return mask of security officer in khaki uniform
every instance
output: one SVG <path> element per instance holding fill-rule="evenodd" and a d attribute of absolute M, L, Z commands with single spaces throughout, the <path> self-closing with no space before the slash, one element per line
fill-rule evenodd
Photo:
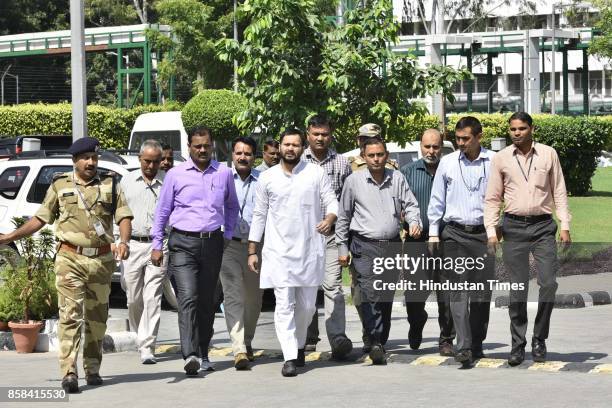
<path fill-rule="evenodd" d="M 69 393 L 79 392 L 76 360 L 81 341 L 81 330 L 84 330 L 83 365 L 88 385 L 101 385 L 102 381 L 99 372 L 102 355 L 102 343 L 106 329 L 111 277 L 116 268 L 116 260 L 126 259 L 129 254 L 132 215 L 119 185 L 112 176 L 99 174 L 97 170 L 99 141 L 85 136 L 73 143 L 69 150 L 74 164 L 74 171 L 56 176 L 49 188 L 40 209 L 28 222 L 10 234 L 0 235 L 0 244 L 5 244 L 33 234 L 47 224 L 56 223 L 55 233 L 58 249 L 55 260 L 55 269 L 60 318 L 58 328 L 60 369 L 63 376 L 62 387 Z M 113 232 L 113 217 L 119 226 L 121 241 L 115 246 Z"/>
<path fill-rule="evenodd" d="M 370 138 L 376 138 L 383 140 L 381 133 L 381 128 L 379 125 L 372 123 L 362 125 L 358 130 L 357 141 L 360 151 L 360 155 L 351 157 L 348 160 L 352 170 L 354 172 L 367 169 L 367 165 L 365 160 L 362 155 L 363 153 L 363 144 Z M 361 310 L 359 306 L 361 297 L 359 289 L 354 284 L 355 280 L 351 278 L 351 295 L 361 321 L 363 322 L 361 314 Z M 364 345 L 362 349 L 363 353 L 369 353 L 371 349 L 369 339 L 365 332 L 363 332 L 362 338 Z M 385 167 L 392 170 L 399 170 L 399 166 L 396 160 L 388 158 Z M 351 263 L 349 267 L 351 275 L 354 276 L 355 272 Z"/>

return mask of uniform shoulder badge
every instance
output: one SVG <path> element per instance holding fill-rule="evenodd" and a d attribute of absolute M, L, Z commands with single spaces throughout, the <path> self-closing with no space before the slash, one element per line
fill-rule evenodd
<path fill-rule="evenodd" d="M 52 182 L 54 182 L 58 180 L 63 178 L 67 178 L 69 174 L 70 173 L 54 173 L 52 178 Z"/>
<path fill-rule="evenodd" d="M 387 166 L 388 164 L 389 168 L 392 168 L 396 170 L 399 170 L 399 166 L 398 162 L 394 159 L 388 159 L 387 162 Z"/>

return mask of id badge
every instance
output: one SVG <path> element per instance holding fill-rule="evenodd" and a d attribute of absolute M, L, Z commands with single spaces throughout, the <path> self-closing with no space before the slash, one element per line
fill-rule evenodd
<path fill-rule="evenodd" d="M 247 222 L 245 220 L 241 219 L 240 218 L 239 225 L 239 230 L 241 234 L 245 234 L 249 233 L 249 226 Z"/>
<path fill-rule="evenodd" d="M 100 237 L 104 237 L 106 233 L 104 227 L 100 221 L 99 220 L 95 220 L 97 221 L 94 221 L 93 225 L 97 235 Z"/>

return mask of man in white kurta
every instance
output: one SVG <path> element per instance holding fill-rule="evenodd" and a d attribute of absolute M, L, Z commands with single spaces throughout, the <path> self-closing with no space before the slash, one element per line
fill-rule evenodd
<path fill-rule="evenodd" d="M 315 310 L 317 290 L 324 278 L 325 268 L 325 235 L 329 235 L 336 218 L 338 204 L 329 179 L 321 167 L 300 160 L 304 147 L 304 135 L 297 129 L 285 131 L 281 136 L 280 145 L 281 162 L 260 175 L 249 237 L 249 267 L 256 272 L 258 267 L 257 246 L 265 232 L 265 241 L 262 252 L 260 288 L 274 288 L 276 298 L 275 327 L 285 361 L 282 372 L 284 376 L 296 376 L 296 366 L 303 366 L 306 331 Z M 325 204 L 327 214 L 322 214 L 321 201 Z"/>

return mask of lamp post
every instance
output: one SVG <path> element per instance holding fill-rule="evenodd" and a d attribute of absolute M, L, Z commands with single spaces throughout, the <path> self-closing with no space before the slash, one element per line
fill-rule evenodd
<path fill-rule="evenodd" d="M 551 39 L 552 43 L 551 48 L 552 55 L 551 60 L 551 79 L 550 83 L 551 91 L 551 114 L 556 114 L 556 105 L 555 101 L 556 85 L 556 69 L 555 65 L 556 43 L 556 16 L 555 14 L 557 9 L 561 10 L 565 7 L 570 6 L 578 10 L 587 10 L 593 7 L 592 3 L 585 2 L 570 4 L 564 4 L 562 1 L 553 3 L 552 8 L 551 18 L 552 34 Z"/>

